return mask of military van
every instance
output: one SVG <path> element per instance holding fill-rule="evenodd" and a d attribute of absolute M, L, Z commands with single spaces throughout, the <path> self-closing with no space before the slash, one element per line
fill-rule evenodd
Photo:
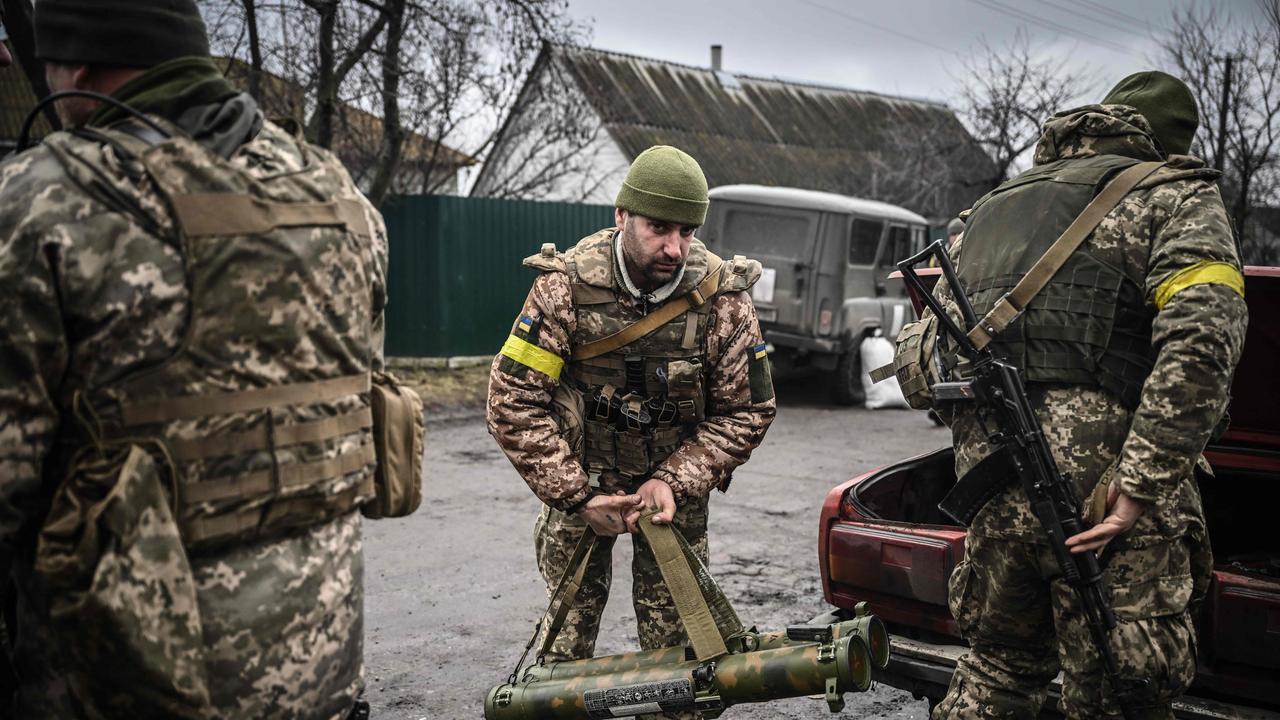
<path fill-rule="evenodd" d="M 751 291 L 766 341 L 772 345 L 771 359 L 777 376 L 809 367 L 824 372 L 830 379 L 832 397 L 841 405 L 862 401 L 859 344 L 878 329 L 892 339 L 913 313 L 903 284 L 886 281 L 896 262 L 920 250 L 926 242 L 927 221 L 918 214 L 887 203 L 810 190 L 741 184 L 717 187 L 710 192 L 711 203 L 706 223 L 698 234 L 712 251 L 725 258 L 740 254 L 761 261 L 764 274 Z"/>

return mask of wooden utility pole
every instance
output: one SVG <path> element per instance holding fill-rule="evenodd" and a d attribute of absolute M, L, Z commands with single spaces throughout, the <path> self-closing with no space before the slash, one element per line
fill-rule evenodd
<path fill-rule="evenodd" d="M 1215 161 L 1215 169 L 1222 173 L 1224 166 L 1224 161 L 1226 150 L 1228 108 L 1230 101 L 1230 91 L 1232 79 L 1234 56 L 1228 55 L 1223 58 L 1225 65 L 1224 80 L 1222 90 L 1222 95 L 1219 112 L 1218 127 L 1218 140 Z"/>

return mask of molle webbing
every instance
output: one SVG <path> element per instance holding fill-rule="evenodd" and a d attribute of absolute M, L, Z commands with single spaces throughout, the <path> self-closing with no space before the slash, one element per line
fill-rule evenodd
<path fill-rule="evenodd" d="M 248 431 L 197 439 L 170 439 L 166 441 L 172 456 L 179 461 L 195 460 L 311 442 L 316 442 L 372 427 L 372 414 L 369 408 L 361 408 L 354 411 L 317 420 L 276 427 L 268 421 Z"/>
<path fill-rule="evenodd" d="M 1001 332 L 1020 315 L 1030 302 L 1049 282 L 1101 222 L 1123 199 L 1138 184 L 1165 164 L 1161 162 L 1146 162 L 1127 168 L 1114 178 L 1084 209 L 1024 276 L 1018 282 L 1015 287 L 997 301 L 994 306 L 975 326 L 969 333 L 970 339 L 979 350 L 985 347 L 995 335 Z"/>
<path fill-rule="evenodd" d="M 122 402 L 120 411 L 126 425 L 143 425 L 265 410 L 263 418 L 253 429 L 195 438 L 168 438 L 164 441 L 174 461 L 185 462 L 266 452 L 273 458 L 268 467 L 226 476 L 177 483 L 178 519 L 185 541 L 191 545 L 257 534 L 294 518 L 332 517 L 354 510 L 360 499 L 374 494 L 372 472 L 350 487 L 317 495 L 313 489 L 340 483 L 345 476 L 370 468 L 376 461 L 375 447 L 367 441 L 331 458 L 306 462 L 280 462 L 279 450 L 290 446 L 328 442 L 372 427 L 372 413 L 368 406 L 335 415 L 297 423 L 277 424 L 279 407 L 321 404 L 369 391 L 370 375 L 362 373 L 323 380 L 224 393 Z"/>
<path fill-rule="evenodd" d="M 1086 241 L 1128 193 L 1162 165 L 1111 155 L 1060 161 L 1038 166 L 993 191 L 974 207 L 960 251 L 957 273 L 980 319 L 969 336 L 979 347 L 987 346 L 1022 369 L 1027 383 L 1064 383 L 1099 387 L 1117 396 L 1126 407 L 1134 408 L 1151 368 L 1151 315 L 1139 284 L 1125 274 L 1124 248 L 1115 243 L 1091 244 Z"/>
<path fill-rule="evenodd" d="M 124 424 L 130 426 L 259 410 L 277 406 L 326 402 L 351 395 L 368 392 L 370 388 L 369 374 L 359 373 L 325 380 L 268 387 L 228 393 L 168 398 L 138 402 L 122 401 L 121 411 Z"/>
<path fill-rule="evenodd" d="M 230 514 L 192 518 L 183 522 L 183 538 L 189 544 L 223 540 L 257 532 L 264 527 L 271 527 L 281 520 L 295 515 L 309 517 L 326 514 L 336 517 L 355 510 L 361 498 L 368 497 L 374 492 L 373 479 L 369 476 L 359 483 L 341 492 L 321 498 L 310 496 L 278 499 L 268 505 L 243 510 Z"/>
<path fill-rule="evenodd" d="M 185 500 L 190 503 L 200 503 L 261 494 L 274 489 L 286 495 L 292 489 L 305 486 L 317 481 L 353 473 L 375 463 L 375 451 L 372 444 L 365 444 L 329 460 L 285 465 L 275 469 L 269 469 L 237 475 L 226 479 L 208 480 L 185 485 L 182 490 Z"/>
<path fill-rule="evenodd" d="M 691 309 L 700 307 L 715 295 L 719 289 L 724 263 L 713 256 L 713 264 L 709 264 L 708 274 L 696 288 L 685 295 L 669 301 L 636 322 L 604 338 L 574 347 L 572 359 L 576 361 L 585 360 L 609 353 L 647 336 Z"/>
<path fill-rule="evenodd" d="M 363 207 L 356 200 L 342 199 L 322 203 L 274 202 L 235 193 L 199 193 L 195 194 L 174 194 L 171 199 L 175 216 L 187 236 L 248 235 L 259 235 L 284 227 L 342 226 L 352 233 L 368 237 L 371 233 Z"/>

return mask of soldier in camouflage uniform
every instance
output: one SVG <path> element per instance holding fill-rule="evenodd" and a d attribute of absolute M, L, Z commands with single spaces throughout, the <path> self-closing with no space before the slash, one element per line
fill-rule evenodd
<path fill-rule="evenodd" d="M 739 257 L 722 263 L 692 234 L 704 221 L 708 202 L 706 181 L 695 160 L 677 149 L 659 145 L 637 156 L 616 199 L 616 226 L 588 236 L 562 254 L 549 245 L 524 263 L 540 270 L 507 343 L 492 365 L 488 407 L 489 430 L 544 506 L 534 530 L 538 565 L 551 593 L 588 525 L 600 538 L 567 621 L 551 649 L 551 661 L 591 657 L 611 578 L 611 549 L 615 535 L 632 530 L 643 505 L 661 509 L 654 521 L 674 523 L 705 563 L 707 559 L 707 498 L 714 488 L 726 489 L 733 470 L 759 445 L 775 413 L 772 381 L 754 307 L 746 291 L 761 273 L 759 263 Z M 633 597 L 642 649 L 684 645 L 688 640 L 654 559 L 640 534 L 634 534 Z M 587 350 L 594 343 L 674 304 L 687 309 L 648 334 L 594 358 Z"/>
<path fill-rule="evenodd" d="M 362 689 L 362 538 L 358 506 L 372 496 L 373 457 L 367 391 L 370 371 L 380 369 L 386 244 L 382 221 L 335 158 L 262 118 L 253 99 L 228 84 L 211 60 L 200 12 L 192 0 L 42 0 L 34 9 L 37 46 L 53 90 L 84 89 L 112 95 L 147 118 L 83 97 L 57 103 L 66 128 L 0 166 L 0 284 L 7 300 L 0 318 L 0 572 L 16 581 L 14 642 L 20 686 L 14 717 L 346 718 Z"/>
<path fill-rule="evenodd" d="M 1179 80 L 1150 71 L 1126 78 L 1100 103 L 1062 112 L 1047 120 L 1032 169 L 978 201 L 952 258 L 980 317 L 992 307 L 1114 173 L 1139 161 L 1167 161 L 1112 210 L 1021 317 L 991 344 L 1023 369 L 1037 414 L 1060 469 L 1074 480 L 1088 507 L 1085 532 L 1067 541 L 1073 552 L 1104 551 L 1105 578 L 1119 623 L 1110 636 L 1124 675 L 1149 678 L 1155 696 L 1143 716 L 1171 719 L 1171 703 L 1194 679 L 1196 647 L 1192 607 L 1206 589 L 1211 561 L 1195 472 L 1209 472 L 1201 452 L 1225 411 L 1231 375 L 1242 349 L 1246 325 L 1242 270 L 1213 172 L 1187 153 L 1199 120 L 1193 96 Z M 965 556 L 951 577 L 949 606 L 971 649 L 960 659 L 947 695 L 934 710 L 933 718 L 1034 718 L 1056 673 L 1064 672 L 1061 710 L 1068 718 L 1100 718 L 1119 714 L 1074 594 L 1065 583 L 1020 486 L 1010 478 L 1005 489 L 979 511 L 968 531 Z M 1002 471 L 987 442 L 987 429 L 975 409 L 961 406 L 948 417 L 954 436 L 957 475 Z M 956 319 L 960 315 L 946 287 L 937 292 Z"/>

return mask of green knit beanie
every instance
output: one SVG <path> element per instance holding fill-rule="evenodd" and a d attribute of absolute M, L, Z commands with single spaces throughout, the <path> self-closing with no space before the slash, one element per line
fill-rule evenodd
<path fill-rule="evenodd" d="M 37 57 L 42 60 L 64 63 L 149 68 L 180 57 L 191 56 L 210 56 L 205 26 L 195 0 L 40 0 L 34 4 L 33 24 Z"/>
<path fill-rule="evenodd" d="M 1187 154 L 1199 125 L 1199 117 L 1195 98 L 1191 91 L 1181 80 L 1160 71 L 1147 71 L 1133 74 L 1123 79 L 1107 94 L 1102 104 L 1121 104 L 1133 107 L 1148 120 L 1162 149 L 1168 154 Z"/>
<path fill-rule="evenodd" d="M 674 147 L 661 145 L 651 147 L 640 154 L 633 162 L 615 200 L 615 206 L 628 212 L 683 225 L 700 226 L 704 223 L 709 202 L 707 181 L 698 163 L 688 154 Z"/>

